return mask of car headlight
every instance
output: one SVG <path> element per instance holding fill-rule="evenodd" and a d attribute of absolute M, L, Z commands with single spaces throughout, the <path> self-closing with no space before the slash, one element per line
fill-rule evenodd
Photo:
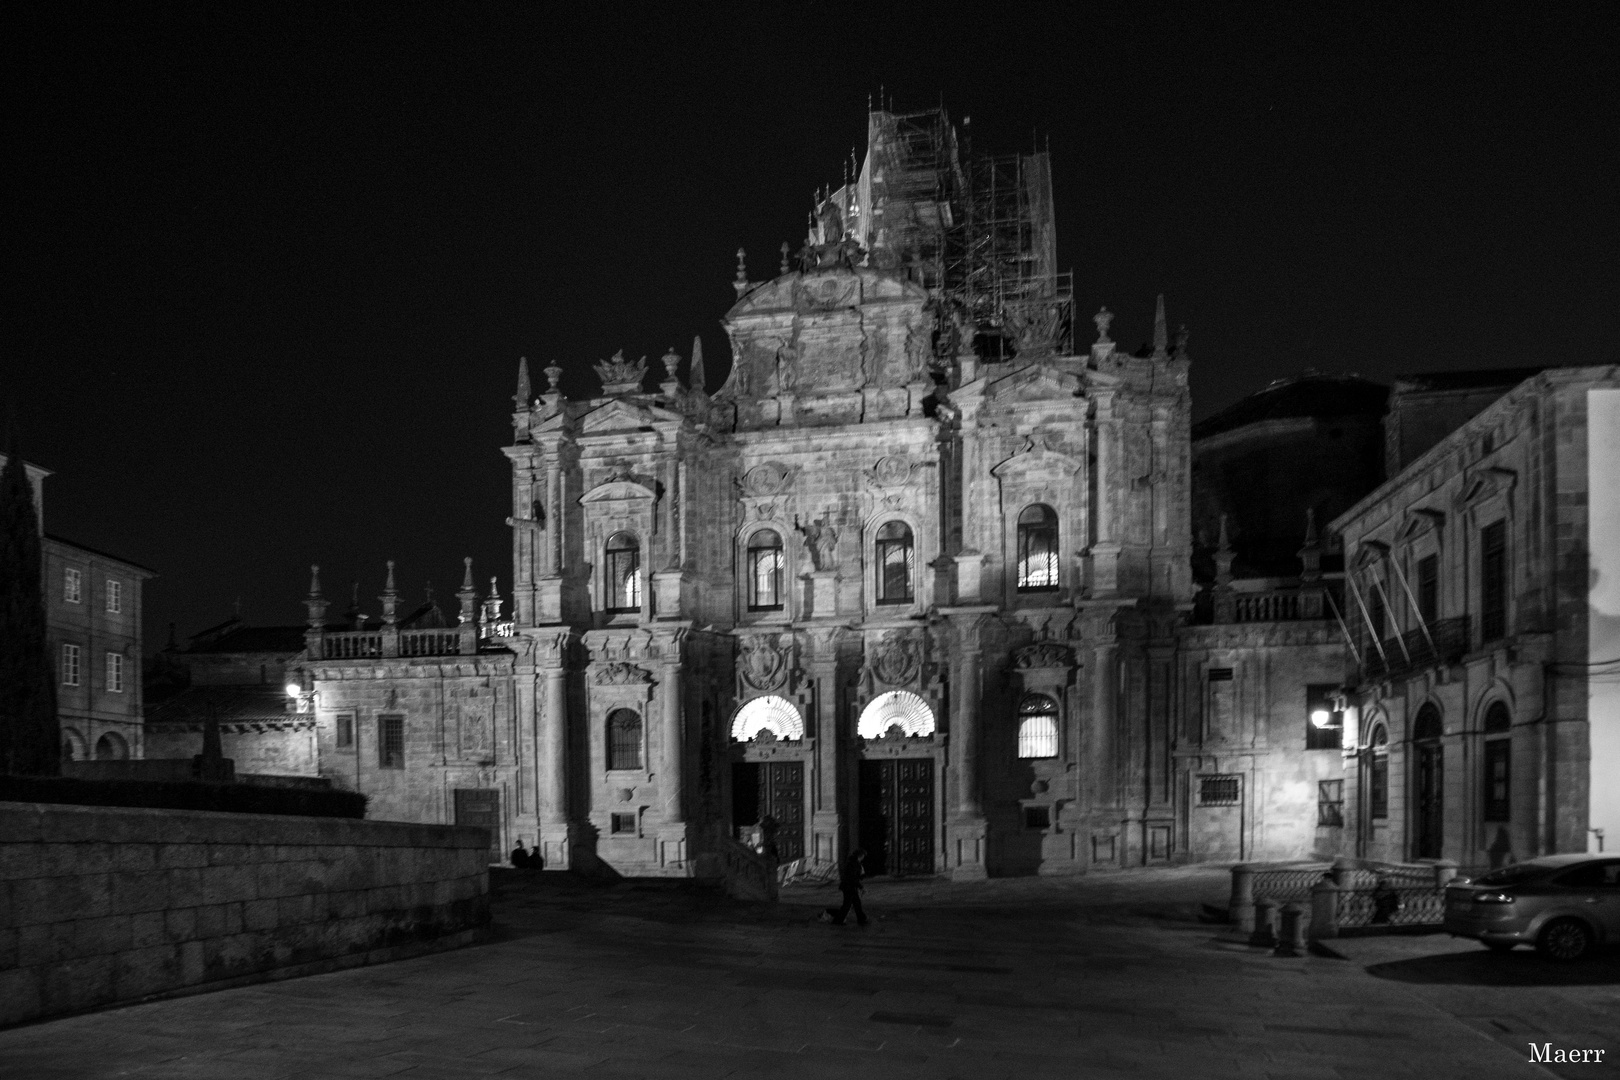
<path fill-rule="evenodd" d="M 1473 895 L 1473 902 L 1477 904 L 1512 904 L 1516 902 L 1516 898 L 1509 894 L 1501 892 L 1480 892 Z"/>

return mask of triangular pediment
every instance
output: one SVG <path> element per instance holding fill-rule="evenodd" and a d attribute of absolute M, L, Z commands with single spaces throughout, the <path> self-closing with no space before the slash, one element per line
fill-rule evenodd
<path fill-rule="evenodd" d="M 1493 466 L 1475 470 L 1465 476 L 1460 497 L 1457 501 L 1457 509 L 1461 510 L 1490 499 L 1498 495 L 1510 495 L 1516 483 L 1517 475 L 1514 471 Z"/>
<path fill-rule="evenodd" d="M 678 424 L 684 419 L 681 415 L 655 405 L 615 399 L 588 413 L 581 419 L 579 427 L 583 434 L 599 434 L 617 431 L 636 431 L 672 423 Z"/>
<path fill-rule="evenodd" d="M 1070 399 L 1083 391 L 1081 380 L 1076 376 L 1039 363 L 1033 363 L 989 384 L 984 394 L 985 399 L 1000 404 L 1009 404 Z"/>

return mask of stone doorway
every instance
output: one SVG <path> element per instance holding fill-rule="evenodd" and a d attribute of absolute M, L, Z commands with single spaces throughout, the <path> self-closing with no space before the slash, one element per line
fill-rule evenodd
<path fill-rule="evenodd" d="M 490 838 L 490 857 L 492 862 L 501 863 L 505 862 L 505 850 L 501 835 L 501 823 L 499 793 L 496 789 L 463 789 L 454 790 L 454 824 L 459 825 L 474 826 L 488 829 Z"/>
<path fill-rule="evenodd" d="M 804 818 L 804 765 L 801 761 L 733 762 L 732 786 L 733 832 L 754 826 L 766 815 L 773 817 L 778 825 L 776 840 L 779 861 L 785 862 L 803 857 L 805 853 Z"/>
<path fill-rule="evenodd" d="M 1443 768 L 1442 748 L 1437 741 L 1416 744 L 1415 751 L 1416 818 L 1415 823 L 1414 854 L 1416 858 L 1438 859 L 1442 857 L 1443 841 Z"/>
<path fill-rule="evenodd" d="M 868 874 L 932 874 L 936 872 L 934 845 L 935 821 L 934 763 L 932 758 L 900 758 L 859 763 L 859 844 L 868 852 L 865 864 Z"/>

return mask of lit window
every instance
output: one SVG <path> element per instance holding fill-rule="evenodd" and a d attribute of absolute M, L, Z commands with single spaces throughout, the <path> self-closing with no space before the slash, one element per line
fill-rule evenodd
<path fill-rule="evenodd" d="M 902 522 L 892 521 L 881 526 L 876 536 L 877 588 L 877 602 L 881 604 L 911 603 L 914 597 L 912 580 L 914 555 L 912 530 Z"/>
<path fill-rule="evenodd" d="M 64 570 L 64 601 L 70 603 L 81 603 L 81 596 L 82 576 L 80 570 L 69 568 Z"/>
<path fill-rule="evenodd" d="M 617 709 L 610 714 L 607 720 L 608 770 L 637 770 L 642 768 L 642 724 L 640 715 L 631 709 Z"/>
<path fill-rule="evenodd" d="M 620 531 L 610 536 L 605 547 L 605 569 L 608 594 L 606 608 L 609 613 L 630 613 L 640 611 L 642 596 L 639 551 L 639 542 L 633 534 Z"/>
<path fill-rule="evenodd" d="M 106 664 L 106 688 L 108 692 L 120 693 L 124 692 L 124 656 L 119 653 L 108 651 L 105 656 Z"/>
<path fill-rule="evenodd" d="M 122 582 L 112 579 L 106 579 L 105 610 L 109 613 L 122 613 Z"/>
<path fill-rule="evenodd" d="M 378 753 L 379 767 L 386 769 L 403 769 L 405 765 L 403 715 L 380 715 L 378 719 Z"/>
<path fill-rule="evenodd" d="M 1343 827 L 1343 779 L 1318 781 L 1318 827 Z"/>
<path fill-rule="evenodd" d="M 750 611 L 779 610 L 783 607 L 781 595 L 783 560 L 783 544 L 778 533 L 770 529 L 761 529 L 750 536 L 747 552 L 747 564 L 749 576 L 749 607 Z"/>
<path fill-rule="evenodd" d="M 1058 756 L 1057 706 L 1051 698 L 1038 694 L 1026 694 L 1020 704 L 1020 720 L 1017 750 L 1018 758 L 1052 758 Z"/>
<path fill-rule="evenodd" d="M 76 687 L 80 685 L 80 646 L 72 644 L 63 644 L 61 664 L 62 672 L 62 685 Z"/>
<path fill-rule="evenodd" d="M 1036 504 L 1023 509 L 1017 520 L 1017 589 L 1024 591 L 1052 590 L 1058 588 L 1058 517 L 1051 508 L 1042 504 Z"/>

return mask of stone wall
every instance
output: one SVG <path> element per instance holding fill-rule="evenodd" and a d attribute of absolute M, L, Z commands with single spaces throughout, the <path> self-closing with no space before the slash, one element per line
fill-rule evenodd
<path fill-rule="evenodd" d="M 488 839 L 482 829 L 360 820 L 0 802 L 0 1025 L 181 991 L 195 991 L 392 959 L 439 944 L 466 944 L 488 917 Z"/>

